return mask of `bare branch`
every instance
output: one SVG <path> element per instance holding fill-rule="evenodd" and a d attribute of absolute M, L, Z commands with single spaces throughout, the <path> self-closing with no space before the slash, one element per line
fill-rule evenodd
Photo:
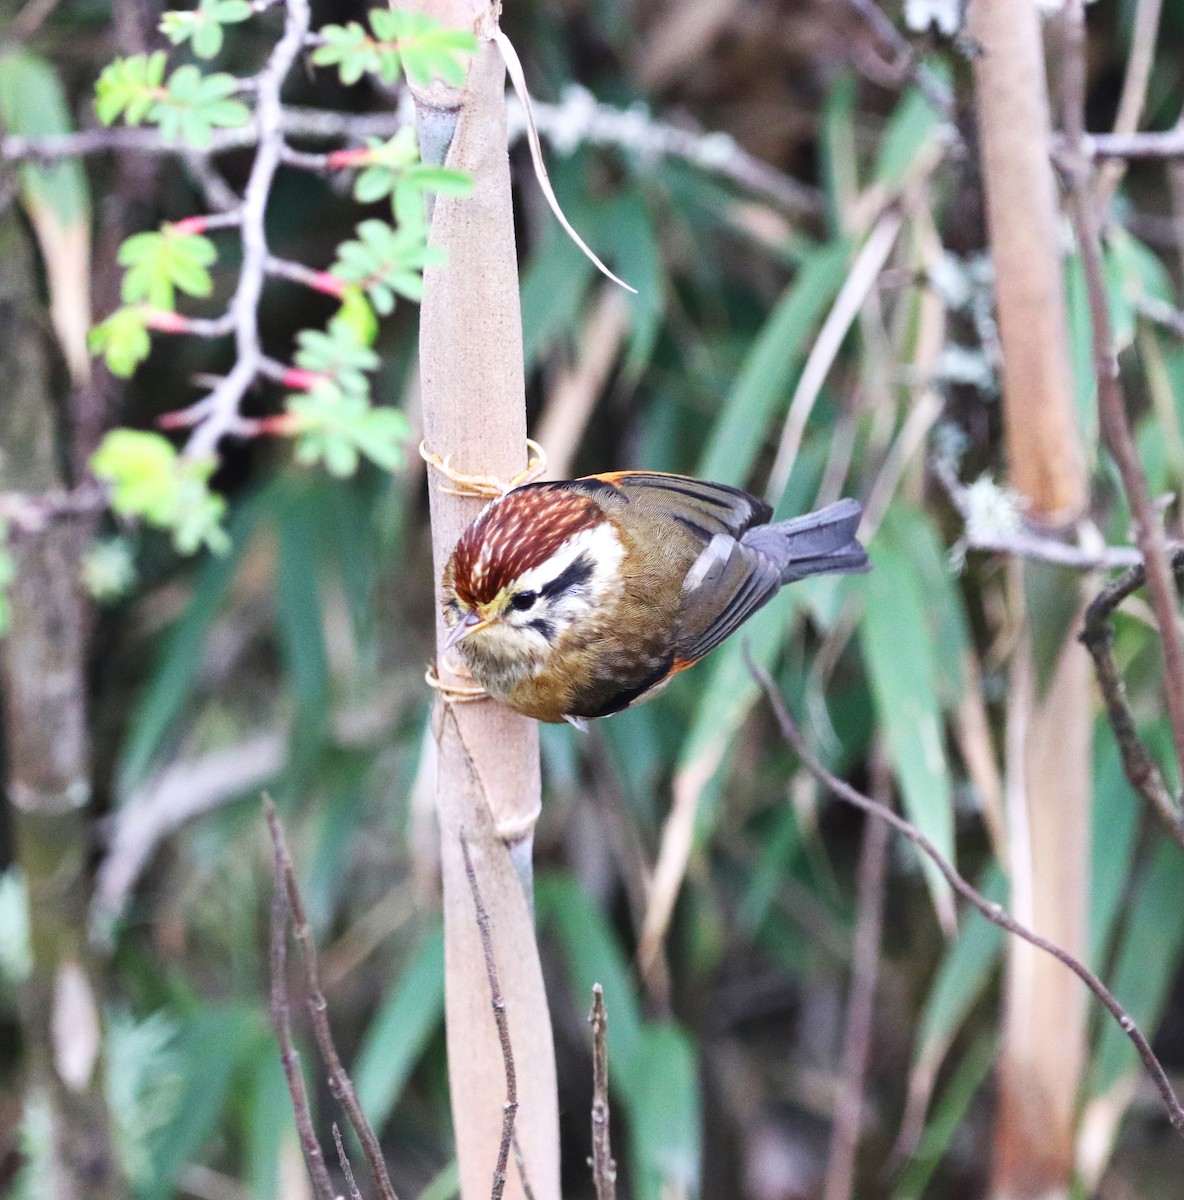
<path fill-rule="evenodd" d="M 894 55 L 902 72 L 910 76 L 933 108 L 948 119 L 952 119 L 955 111 L 954 97 L 951 88 L 920 60 L 912 45 L 874 0 L 849 0 L 850 6 Z"/>
<path fill-rule="evenodd" d="M 1063 37 L 1062 90 L 1066 156 L 1063 164 L 1069 189 L 1070 209 L 1079 247 L 1091 315 L 1094 365 L 1097 376 L 1099 417 L 1105 441 L 1119 471 L 1135 525 L 1136 542 L 1147 566 L 1147 589 L 1160 635 L 1164 660 L 1164 689 L 1177 760 L 1184 772 L 1184 651 L 1177 623 L 1177 601 L 1164 530 L 1150 492 L 1127 415 L 1125 397 L 1120 378 L 1102 257 L 1100 225 L 1092 194 L 1090 165 L 1081 150 L 1084 138 L 1085 38 L 1083 0 L 1067 0 L 1063 12 Z"/>
<path fill-rule="evenodd" d="M 1139 159 L 1167 159 L 1184 158 L 1184 129 L 1178 124 L 1173 130 L 1156 132 L 1143 132 L 1127 134 L 1102 134 L 1084 135 L 1079 150 L 1088 157 L 1102 159 L 1110 158 Z"/>
<path fill-rule="evenodd" d="M 1080 639 L 1092 656 L 1110 722 L 1119 746 L 1124 772 L 1129 782 L 1152 806 L 1173 838 L 1184 848 L 1184 816 L 1178 803 L 1171 794 L 1156 763 L 1138 734 L 1133 715 L 1127 701 L 1125 685 L 1113 655 L 1114 631 L 1110 621 L 1119 604 L 1146 582 L 1146 570 L 1140 563 L 1105 588 L 1088 606 Z M 1184 547 L 1172 551 L 1172 566 L 1178 580 L 1184 572 Z"/>
<path fill-rule="evenodd" d="M 475 908 L 476 920 L 479 931 L 490 990 L 491 1005 L 502 1051 L 506 1083 L 502 1139 L 494 1172 L 491 1200 L 501 1200 L 506 1181 L 506 1171 L 511 1145 L 514 1140 L 514 1125 L 518 1105 L 516 1072 L 504 1000 L 499 982 L 494 953 L 489 914 L 482 900 L 467 841 L 462 834 L 460 842 L 466 873 Z"/>
<path fill-rule="evenodd" d="M 361 1143 L 369 1166 L 383 1200 L 398 1200 L 391 1183 L 376 1135 L 360 1106 L 352 1081 L 342 1065 L 329 1025 L 326 1001 L 321 988 L 315 943 L 305 913 L 294 868 L 277 810 L 269 798 L 264 797 L 264 808 L 274 847 L 277 876 L 283 881 L 292 918 L 294 935 L 301 949 L 306 981 L 306 1001 L 316 1040 L 326 1067 L 330 1089 L 345 1111 Z"/>
<path fill-rule="evenodd" d="M 604 1003 L 602 986 L 598 983 L 593 986 L 593 1001 L 589 1019 L 593 1042 L 593 1097 L 591 1114 L 592 1128 L 592 1157 L 590 1161 L 598 1200 L 616 1200 L 616 1186 L 617 1168 L 611 1149 L 607 1054 L 607 1013 Z"/>
<path fill-rule="evenodd" d="M 212 455 L 224 435 L 237 431 L 241 401 L 258 374 L 261 353 L 258 324 L 258 312 L 268 258 L 266 210 L 275 174 L 279 166 L 284 139 L 281 91 L 286 78 L 301 51 L 310 23 L 310 0 L 286 0 L 284 30 L 257 79 L 255 118 L 258 148 L 245 189 L 241 212 L 242 259 L 238 283 L 229 307 L 234 320 L 236 361 L 230 372 L 207 398 L 209 411 L 194 429 L 184 450 L 191 458 Z"/>
<path fill-rule="evenodd" d="M 91 481 L 69 490 L 54 490 L 37 493 L 19 492 L 0 492 L 0 520 L 8 525 L 11 531 L 18 534 L 36 534 L 41 532 L 52 522 L 79 516 L 91 516 L 105 508 L 107 500 L 106 488 Z"/>
<path fill-rule="evenodd" d="M 1098 537 L 1098 546 L 1087 546 L 1066 541 L 1062 538 L 1042 533 L 1030 527 L 994 530 L 981 529 L 975 520 L 968 488 L 960 482 L 951 464 L 940 457 L 930 460 L 930 469 L 949 497 L 951 502 L 966 524 L 959 545 L 970 550 L 1010 554 L 1023 558 L 1081 570 L 1129 568 L 1143 563 L 1142 555 L 1135 547 L 1103 545 Z"/>
<path fill-rule="evenodd" d="M 922 832 L 890 808 L 859 791 L 827 769 L 808 747 L 770 675 L 746 654 L 749 670 L 766 694 L 785 740 L 798 755 L 806 769 L 838 798 L 862 811 L 887 823 L 930 859 L 953 890 L 994 924 L 1055 958 L 1080 979 L 1112 1016 L 1129 1039 L 1160 1094 L 1173 1128 L 1184 1138 L 1184 1110 L 1161 1063 L 1136 1022 L 1097 975 L 1079 960 L 1061 947 L 1016 921 L 1001 905 L 989 901 L 970 885 Z"/>
<path fill-rule="evenodd" d="M 313 1128 L 310 1109 L 299 1057 L 292 1040 L 289 1003 L 286 980 L 286 936 L 290 913 L 284 876 L 284 866 L 280 840 L 276 836 L 278 818 L 270 801 L 265 799 L 265 810 L 272 825 L 275 857 L 275 875 L 270 934 L 271 988 L 270 1010 L 306 1167 L 316 1195 L 316 1200 L 334 1200 L 335 1194 L 325 1164 L 323 1152 Z"/>

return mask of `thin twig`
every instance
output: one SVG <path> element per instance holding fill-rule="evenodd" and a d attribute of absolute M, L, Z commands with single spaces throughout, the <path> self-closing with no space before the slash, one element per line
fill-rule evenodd
<path fill-rule="evenodd" d="M 361 1108 L 352 1081 L 342 1065 L 328 1021 L 327 1004 L 321 988 L 315 943 L 304 909 L 297 882 L 295 870 L 276 808 L 269 798 L 264 798 L 264 808 L 274 847 L 277 871 L 284 882 L 292 918 L 294 936 L 300 946 L 305 970 L 306 1001 L 318 1047 L 326 1067 L 330 1089 L 345 1111 L 361 1143 L 369 1166 L 383 1200 L 397 1200 L 397 1195 L 390 1181 L 377 1136 Z"/>
<path fill-rule="evenodd" d="M 849 0 L 850 6 L 865 22 L 883 43 L 896 57 L 903 71 L 908 73 L 934 109 L 948 119 L 952 119 L 956 110 L 952 89 L 921 61 L 909 40 L 902 34 L 874 0 Z"/>
<path fill-rule="evenodd" d="M 1170 131 L 1147 131 L 1123 135 L 1119 134 L 1100 134 L 1084 135 L 1080 151 L 1090 158 L 1159 159 L 1175 159 L 1184 158 L 1184 128 L 1178 125 Z"/>
<path fill-rule="evenodd" d="M 1184 848 L 1184 816 L 1153 758 L 1137 732 L 1133 714 L 1127 701 L 1125 685 L 1113 654 L 1114 631 L 1110 620 L 1119 604 L 1147 581 L 1145 568 L 1140 564 L 1132 568 L 1101 591 L 1088 606 L 1080 639 L 1093 657 L 1098 682 L 1106 704 L 1109 720 L 1119 746 L 1124 772 L 1129 782 L 1152 806 L 1173 838 Z M 1176 548 L 1172 554 L 1172 566 L 1178 579 L 1184 571 L 1184 548 Z"/>
<path fill-rule="evenodd" d="M 604 1003 L 602 986 L 598 983 L 593 986 L 593 1001 L 589 1019 L 592 1033 L 593 1051 L 593 1097 L 591 1113 L 592 1135 L 592 1156 L 590 1160 L 598 1200 L 616 1200 L 617 1167 L 611 1151 L 607 1053 L 607 1013 Z"/>
<path fill-rule="evenodd" d="M 350 1200 L 364 1200 L 356 1184 L 351 1165 L 345 1150 L 337 1122 L 333 1122 L 332 1131 L 338 1155 L 339 1162 L 346 1180 L 349 1191 Z"/>
<path fill-rule="evenodd" d="M 522 1151 L 516 1129 L 512 1137 L 512 1149 L 520 1183 L 524 1194 L 524 1200 L 536 1200 L 530 1182 L 525 1157 Z"/>
<path fill-rule="evenodd" d="M 1127 415 L 1124 392 L 1121 384 L 1102 259 L 1100 226 L 1090 187 L 1090 167 L 1081 150 L 1084 132 L 1085 54 L 1085 24 L 1083 0 L 1067 0 L 1063 12 L 1062 88 L 1066 154 L 1064 166 L 1068 184 L 1071 214 L 1077 237 L 1090 307 L 1094 365 L 1097 376 L 1099 417 L 1106 444 L 1116 463 L 1134 520 L 1136 542 L 1146 564 L 1148 593 L 1160 635 L 1164 662 L 1164 690 L 1177 760 L 1184 773 L 1184 650 L 1177 625 L 1177 602 L 1164 531 L 1150 492 Z"/>
<path fill-rule="evenodd" d="M 1016 921 L 1001 905 L 988 900 L 971 886 L 923 833 L 893 810 L 857 790 L 827 769 L 809 749 L 768 672 L 755 663 L 746 651 L 748 668 L 767 696 L 783 736 L 808 771 L 838 798 L 866 813 L 884 821 L 914 845 L 932 861 L 952 889 L 992 923 L 1052 956 L 1075 974 L 1104 1006 L 1130 1040 L 1161 1096 L 1173 1128 L 1184 1138 L 1184 1110 L 1161 1063 L 1138 1025 L 1100 978 L 1079 960 L 1061 947 Z"/>
<path fill-rule="evenodd" d="M 613 148 L 638 155 L 643 161 L 677 159 L 725 180 L 791 214 L 818 216 L 823 207 L 820 191 L 781 172 L 740 147 L 729 134 L 682 128 L 658 119 L 638 105 L 625 110 L 601 104 L 585 89 L 571 84 L 558 104 L 535 103 L 537 131 L 561 154 L 568 154 L 581 144 Z M 0 139 L 0 159 L 51 163 L 66 158 L 129 150 L 149 154 L 175 154 L 185 149 L 178 142 L 165 142 L 154 128 L 96 128 L 73 133 L 34 138 L 9 134 Z M 281 111 L 280 130 L 284 138 L 362 143 L 366 137 L 390 138 L 413 119 L 409 105 L 394 112 L 354 114 L 285 105 Z M 206 158 L 255 145 L 259 143 L 259 127 L 254 123 L 240 128 L 214 130 L 202 155 Z M 322 157 L 284 149 L 280 152 L 288 165 L 320 172 L 327 164 Z M 507 101 L 508 136 L 514 141 L 525 133 L 525 120 L 520 106 L 512 96 Z"/>
<path fill-rule="evenodd" d="M 864 1082 L 869 1055 L 875 994 L 878 974 L 884 900 L 884 882 L 889 830 L 882 821 L 868 820 L 865 827 L 858 874 L 858 914 L 852 954 L 852 974 L 844 1040 L 841 1085 L 836 1100 L 824 1197 L 828 1200 L 851 1200 L 863 1107 Z M 879 781 L 886 787 L 886 778 Z"/>
<path fill-rule="evenodd" d="M 903 213 L 899 207 L 891 206 L 884 211 L 864 242 L 813 344 L 792 397 L 766 491 L 767 498 L 778 500 L 787 483 L 815 402 L 851 325 L 867 298 L 891 252 L 903 223 Z"/>
<path fill-rule="evenodd" d="M 516 1072 L 504 999 L 501 990 L 496 966 L 489 914 L 482 900 L 474 867 L 466 838 L 462 834 L 460 842 L 466 873 L 473 900 L 490 990 L 491 1005 L 502 1051 L 506 1082 L 502 1138 L 494 1171 L 491 1200 L 501 1200 L 506 1182 L 506 1172 L 511 1145 L 514 1140 L 514 1126 L 518 1105 Z"/>
<path fill-rule="evenodd" d="M 270 934 L 271 982 L 270 1010 L 304 1159 L 317 1200 L 334 1200 L 335 1194 L 327 1170 L 322 1149 L 314 1131 L 306 1089 L 298 1054 L 293 1045 L 286 979 L 286 936 L 290 913 L 279 841 L 274 841 L 275 853 L 275 875 Z M 269 800 L 265 800 L 269 823 L 279 821 Z"/>
<path fill-rule="evenodd" d="M 1163 0 L 1138 0 L 1132 27 L 1131 44 L 1120 101 L 1113 129 L 1114 134 L 1121 136 L 1136 133 L 1143 114 L 1154 60 Z M 1112 158 L 1101 166 L 1094 184 L 1095 202 L 1099 216 L 1103 220 L 1126 169 L 1126 159 Z"/>
<path fill-rule="evenodd" d="M 1085 571 L 1100 569 L 1126 569 L 1143 563 L 1142 555 L 1135 547 L 1106 545 L 1098 538 L 1099 545 L 1095 548 L 1077 544 L 1027 528 L 1001 530 L 988 530 L 975 527 L 974 516 L 967 487 L 960 482 L 952 465 L 939 456 L 930 460 L 930 469 L 948 495 L 952 504 L 966 523 L 959 545 L 968 550 L 1009 554 L 1017 557 Z"/>
<path fill-rule="evenodd" d="M 70 490 L 54 490 L 37 493 L 5 492 L 0 494 L 0 521 L 7 525 L 10 533 L 23 534 L 36 534 L 41 532 L 52 522 L 80 516 L 92 516 L 105 508 L 107 501 L 107 488 L 94 482 L 86 482 Z"/>

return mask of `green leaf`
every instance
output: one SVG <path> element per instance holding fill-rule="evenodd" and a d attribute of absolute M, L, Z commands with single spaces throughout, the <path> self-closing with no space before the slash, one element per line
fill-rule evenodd
<path fill-rule="evenodd" d="M 240 128 L 251 120 L 250 109 L 239 100 L 231 98 L 240 85 L 233 76 L 223 73 L 205 75 L 194 65 L 188 64 L 173 71 L 163 92 L 157 90 L 147 114 L 148 118 L 159 126 L 162 137 L 167 141 L 183 141 L 199 149 L 209 146 L 214 128 Z"/>
<path fill-rule="evenodd" d="M 177 1116 L 164 1130 L 154 1152 L 152 1184 L 143 1194 L 146 1200 L 163 1200 L 174 1193 L 174 1181 L 184 1166 L 197 1158 L 214 1132 L 230 1089 L 233 1073 L 260 1030 L 259 1020 L 253 1007 L 203 1007 L 181 1036 L 178 1050 L 182 1064 L 180 1072 L 182 1091 L 177 1107 Z"/>
<path fill-rule="evenodd" d="M 162 17 L 159 28 L 175 46 L 190 40 L 196 57 L 207 59 L 215 57 L 221 50 L 224 38 L 222 26 L 247 21 L 252 16 L 252 6 L 245 0 L 202 0 L 197 9 L 190 11 L 168 11 Z"/>
<path fill-rule="evenodd" d="M 788 399 L 789 387 L 804 361 L 809 339 L 845 280 L 850 243 L 843 238 L 826 244 L 806 256 L 793 280 L 769 316 L 749 351 L 733 389 L 724 401 L 697 470 L 701 477 L 741 486 L 747 481 L 770 424 Z"/>
<path fill-rule="evenodd" d="M 939 664 L 947 648 L 938 646 L 929 618 L 931 598 L 917 572 L 908 534 L 910 523 L 902 520 L 891 509 L 870 549 L 873 571 L 852 583 L 865 602 L 860 627 L 860 642 L 878 714 L 907 815 L 949 861 L 954 861 L 952 781 L 946 755 Z M 952 914 L 952 896 L 948 885 L 927 857 L 921 862 L 939 913 Z"/>
<path fill-rule="evenodd" d="M 982 1035 L 973 1043 L 942 1090 L 919 1144 L 893 1191 L 893 1200 L 921 1200 L 933 1174 L 962 1124 L 972 1101 L 998 1060 L 998 1046 L 994 1036 Z"/>
<path fill-rule="evenodd" d="M 166 225 L 160 232 L 143 232 L 127 238 L 119 249 L 119 264 L 127 268 L 120 291 L 126 304 L 142 301 L 154 308 L 172 311 L 175 307 L 177 290 L 192 296 L 208 296 L 212 290 L 212 280 L 208 268 L 217 259 L 214 243 L 202 234 L 181 232 L 175 225 Z"/>
<path fill-rule="evenodd" d="M 232 583 L 241 557 L 251 538 L 260 511 L 275 493 L 269 490 L 239 506 L 230 524 L 231 550 L 226 556 L 208 558 L 201 570 L 186 609 L 168 633 L 134 709 L 121 749 L 117 775 L 119 799 L 124 801 L 143 780 L 167 733 L 177 722 L 191 696 L 204 661 L 203 648 L 210 629 Z"/>
<path fill-rule="evenodd" d="M 560 945 L 577 1004 L 590 1011 L 593 984 L 602 984 L 608 1016 L 608 1043 L 611 1073 L 624 1093 L 631 1093 L 639 1082 L 640 1056 L 642 1045 L 642 1016 L 630 979 L 629 963 L 601 911 L 570 876 L 557 873 L 546 873 L 536 880 L 536 905 L 541 928 L 553 929 Z"/>
<path fill-rule="evenodd" d="M 404 414 L 392 408 L 372 406 L 367 395 L 349 391 L 333 378 L 318 378 L 308 391 L 288 398 L 285 410 L 296 420 L 291 431 L 297 439 L 296 457 L 300 463 L 311 464 L 321 463 L 334 475 L 345 478 L 355 473 L 361 455 L 387 470 L 394 470 L 404 462 L 404 444 L 411 428 Z"/>
<path fill-rule="evenodd" d="M 914 1058 L 914 1069 L 931 1082 L 935 1080 L 943 1059 L 974 1006 L 983 994 L 999 962 L 1004 943 L 1004 932 L 975 909 L 968 909 L 956 938 L 946 946 L 936 974 L 930 984 L 919 1023 Z M 991 865 L 977 884 L 978 889 L 990 902 L 1006 904 L 1008 891 L 1006 879 L 998 865 Z"/>
<path fill-rule="evenodd" d="M 17 52 L 0 57 L 0 119 L 8 133 L 34 138 L 69 132 L 74 128 L 67 100 L 56 71 L 48 62 L 32 54 Z M 61 224 L 67 226 L 90 220 L 90 194 L 86 176 L 79 159 L 65 158 L 53 164 L 23 163 L 20 169 L 23 198 L 25 205 L 46 206 L 53 210 Z"/>
<path fill-rule="evenodd" d="M 298 728 L 304 738 L 319 733 L 328 709 L 329 691 L 329 669 L 324 637 L 324 626 L 318 582 L 319 571 L 307 518 L 300 504 L 290 503 L 285 505 L 278 518 L 278 544 L 276 592 L 277 620 L 284 663 L 298 707 Z"/>
<path fill-rule="evenodd" d="M 364 1035 L 353 1070 L 353 1075 L 360 1104 L 372 1124 L 380 1131 L 387 1121 L 412 1070 L 443 1019 L 444 991 L 444 957 L 442 929 L 438 923 L 423 940 L 416 952 L 394 982 L 377 1009 Z"/>
<path fill-rule="evenodd" d="M 1121 922 L 1138 829 L 1142 801 L 1126 779 L 1113 730 L 1106 719 L 1096 721 L 1093 743 L 1093 802 L 1092 829 L 1103 835 L 1093 837 L 1091 847 L 1092 869 L 1089 896 L 1089 961 L 1097 971 L 1105 961 L 1115 925 Z"/>
<path fill-rule="evenodd" d="M 1152 1037 L 1163 1010 L 1184 948 L 1184 923 L 1180 919 L 1180 898 L 1184 891 L 1184 859 L 1177 845 L 1163 838 L 1157 844 L 1152 859 L 1125 906 L 1127 920 L 1121 935 L 1119 955 L 1110 983 L 1111 989 L 1147 1035 Z M 1100 1037 L 1088 1085 L 1091 1096 L 1108 1092 L 1123 1074 L 1139 1069 L 1137 1053 L 1118 1023 L 1108 1018 L 1101 1025 Z"/>
<path fill-rule="evenodd" d="M 141 362 L 148 357 L 151 349 L 151 342 L 144 313 L 138 308 L 124 307 L 116 310 L 104 321 L 93 328 L 88 336 L 88 347 L 92 353 L 102 356 L 109 370 L 119 378 L 129 378 Z"/>
<path fill-rule="evenodd" d="M 932 107 L 920 89 L 914 88 L 908 91 L 895 109 L 880 144 L 874 175 L 876 181 L 890 188 L 898 186 L 906 179 L 918 158 L 931 149 L 935 133 L 944 120 Z"/>
<path fill-rule="evenodd" d="M 624 1095 L 628 1102 L 631 1156 L 641 1200 L 655 1200 L 668 1194 L 694 1195 L 698 1193 L 701 1152 L 701 1118 L 697 1068 L 693 1043 L 683 1030 L 673 1025 L 648 1025 L 643 1029 L 634 1083 Z M 614 1017 L 610 1008 L 608 1016 L 610 1036 Z"/>
<path fill-rule="evenodd" d="M 226 507 L 225 499 L 209 490 L 208 481 L 217 464 L 213 459 L 198 460 L 182 458 L 164 437 L 155 433 L 118 428 L 107 433 L 89 462 L 94 475 L 111 486 L 111 506 L 118 515 L 140 518 L 172 533 L 174 545 L 183 554 L 191 554 L 203 546 L 215 553 L 225 553 L 230 544 L 221 523 Z"/>
<path fill-rule="evenodd" d="M 168 58 L 163 50 L 147 55 L 143 54 L 115 60 L 102 71 L 96 84 L 96 113 L 101 124 L 110 125 L 122 116 L 128 125 L 138 125 L 146 118 L 158 99 L 162 86 Z"/>

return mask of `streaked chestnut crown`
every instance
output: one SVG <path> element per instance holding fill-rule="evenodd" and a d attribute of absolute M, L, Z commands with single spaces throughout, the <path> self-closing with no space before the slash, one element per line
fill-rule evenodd
<path fill-rule="evenodd" d="M 543 484 L 520 487 L 488 505 L 464 532 L 456 546 L 451 563 L 453 588 L 458 598 L 471 608 L 490 603 L 506 588 L 527 571 L 547 561 L 563 543 L 581 531 L 594 528 L 606 519 L 603 510 L 591 499 L 559 487 Z"/>

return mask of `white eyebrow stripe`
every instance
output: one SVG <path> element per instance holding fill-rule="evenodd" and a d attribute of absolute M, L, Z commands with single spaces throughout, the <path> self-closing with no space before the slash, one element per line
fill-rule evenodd
<path fill-rule="evenodd" d="M 551 556 L 541 564 L 526 571 L 515 581 L 517 590 L 539 592 L 556 579 L 582 555 L 587 554 L 593 565 L 593 573 L 589 581 L 591 595 L 599 596 L 616 575 L 624 554 L 624 548 L 615 530 L 609 522 L 604 521 L 589 529 L 581 530 L 561 544 Z"/>

